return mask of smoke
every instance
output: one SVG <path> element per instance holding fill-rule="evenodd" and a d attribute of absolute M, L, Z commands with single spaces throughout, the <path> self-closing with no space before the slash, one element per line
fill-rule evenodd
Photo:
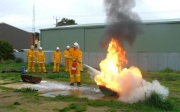
<path fill-rule="evenodd" d="M 140 101 L 142 101 L 149 97 L 151 97 L 149 96 L 153 93 L 151 92 L 155 92 L 162 95 L 165 99 L 169 94 L 169 90 L 165 87 L 160 84 L 157 80 L 153 80 L 152 83 L 148 82 L 144 80 L 142 80 L 142 85 L 139 87 L 135 88 L 128 93 L 127 95 L 123 95 L 119 97 L 119 100 L 125 102 L 130 103 L 134 103 Z"/>
<path fill-rule="evenodd" d="M 102 37 L 101 41 L 101 45 L 104 46 L 108 44 L 111 38 L 114 38 L 123 43 L 123 42 L 127 41 L 131 46 L 135 40 L 135 39 L 137 35 L 138 34 L 142 32 L 141 24 L 141 20 L 137 13 L 133 12 L 132 9 L 135 5 L 135 0 L 104 0 L 105 7 L 106 11 L 106 16 L 107 16 L 106 20 L 108 25 L 107 25 L 103 36 Z"/>
<path fill-rule="evenodd" d="M 130 103 L 134 103 L 140 101 L 142 101 L 149 97 L 150 97 L 151 93 L 154 92 L 155 92 L 162 95 L 165 99 L 169 94 L 169 90 L 165 87 L 160 84 L 157 80 L 155 80 L 151 82 L 149 82 L 145 80 L 141 77 L 139 76 L 142 76 L 140 70 L 137 68 L 133 66 L 128 69 L 126 68 L 122 69 L 122 70 L 119 75 L 116 76 L 112 76 L 115 78 L 112 79 L 111 77 L 111 82 L 105 82 L 108 83 L 113 83 L 118 87 L 113 88 L 109 88 L 119 94 L 119 96 L 118 100 L 122 101 L 123 102 Z M 98 76 L 101 76 L 101 72 L 87 65 L 84 65 L 90 70 L 88 70 L 89 72 L 87 73 L 92 74 L 90 75 L 94 77 Z"/>

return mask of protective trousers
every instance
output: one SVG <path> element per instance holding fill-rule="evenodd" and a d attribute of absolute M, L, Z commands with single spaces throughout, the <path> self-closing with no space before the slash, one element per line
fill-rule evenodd
<path fill-rule="evenodd" d="M 28 62 L 28 65 L 27 72 L 30 72 L 30 69 L 32 69 L 32 72 L 35 72 L 35 67 L 34 69 L 35 63 L 33 62 Z"/>
<path fill-rule="evenodd" d="M 69 59 L 67 58 L 65 58 L 65 70 L 66 72 L 69 71 Z"/>
<path fill-rule="evenodd" d="M 43 72 L 46 72 L 45 64 L 43 63 L 38 63 L 38 66 L 39 72 L 42 72 L 43 69 Z"/>
<path fill-rule="evenodd" d="M 76 80 L 77 82 L 81 82 L 80 69 L 80 63 L 77 63 L 76 73 L 74 75 L 71 70 L 72 68 L 72 62 L 71 60 L 71 64 L 69 72 L 70 74 L 70 82 L 73 83 L 74 83 L 74 77 L 76 77 Z"/>
<path fill-rule="evenodd" d="M 59 72 L 60 70 L 60 63 L 58 63 L 54 62 L 53 71 L 54 72 Z"/>

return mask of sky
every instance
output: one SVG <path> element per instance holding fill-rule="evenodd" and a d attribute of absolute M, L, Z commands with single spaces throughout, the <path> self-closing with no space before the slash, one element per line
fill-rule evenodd
<path fill-rule="evenodd" d="M 6 23 L 10 25 L 14 26 L 18 28 L 29 32 L 33 32 L 35 27 L 35 32 L 40 32 L 39 28 L 40 29 L 55 27 L 56 22 L 56 18 L 59 22 L 63 17 L 70 19 L 74 19 L 75 20 L 77 24 L 86 24 L 101 23 L 105 23 L 106 21 L 106 15 L 103 0 L 0 0 L 0 23 Z M 132 10 L 138 14 L 142 20 L 152 20 L 173 19 L 179 19 L 180 21 L 180 0 L 136 0 L 136 5 Z M 35 9 L 33 14 L 33 5 Z M 33 16 L 34 14 L 35 21 L 33 20 Z"/>

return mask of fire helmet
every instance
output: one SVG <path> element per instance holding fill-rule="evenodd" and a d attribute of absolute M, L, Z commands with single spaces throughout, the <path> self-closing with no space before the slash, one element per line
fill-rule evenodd
<path fill-rule="evenodd" d="M 57 47 L 56 46 L 56 50 L 59 50 L 61 48 Z"/>
<path fill-rule="evenodd" d="M 39 47 L 39 50 L 42 50 L 42 47 Z"/>
<path fill-rule="evenodd" d="M 71 47 L 68 45 L 67 48 L 68 49 Z"/>
<path fill-rule="evenodd" d="M 79 46 L 79 45 L 76 41 L 73 45 L 73 47 L 78 48 Z"/>

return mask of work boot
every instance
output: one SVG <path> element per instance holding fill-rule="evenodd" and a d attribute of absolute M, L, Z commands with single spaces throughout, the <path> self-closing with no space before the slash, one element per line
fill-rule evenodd
<path fill-rule="evenodd" d="M 81 82 L 77 82 L 77 85 L 80 86 L 81 84 Z"/>
<path fill-rule="evenodd" d="M 73 86 L 74 84 L 75 83 L 70 83 L 70 86 Z"/>

